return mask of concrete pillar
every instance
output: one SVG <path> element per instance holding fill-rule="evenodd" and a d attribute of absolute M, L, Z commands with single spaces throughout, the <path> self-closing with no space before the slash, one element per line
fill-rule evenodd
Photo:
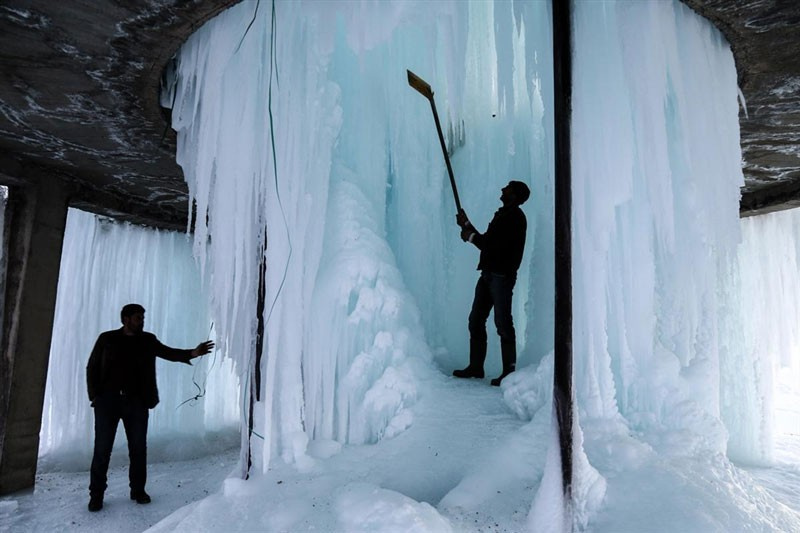
<path fill-rule="evenodd" d="M 3 316 L 2 358 L 0 365 L 0 495 L 34 486 L 37 463 L 40 430 L 56 299 L 58 278 L 68 203 L 68 188 L 59 180 L 43 181 L 33 185 L 11 189 L 6 221 L 7 264 Z"/>

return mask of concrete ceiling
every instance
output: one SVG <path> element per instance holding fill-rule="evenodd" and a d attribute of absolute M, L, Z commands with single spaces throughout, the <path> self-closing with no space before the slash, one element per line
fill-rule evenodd
<path fill-rule="evenodd" d="M 175 135 L 167 126 L 157 99 L 163 67 L 189 35 L 210 18 L 236 1 L 232 0 L 51 0 L 4 0 L 0 5 L 0 181 L 11 185 L 41 179 L 64 179 L 74 186 L 73 206 L 135 222 L 170 228 L 185 228 L 188 210 L 186 185 L 175 159 Z"/>
<path fill-rule="evenodd" d="M 175 138 L 157 102 L 162 69 L 185 39 L 201 24 L 238 0 L 119 0 L 115 1 L 77 0 L 40 1 L 4 0 L 0 8 L 0 182 L 13 185 L 33 180 L 62 179 L 73 184 L 73 206 L 127 220 L 167 228 L 185 228 L 188 208 L 187 189 L 174 158 Z M 800 3 L 793 0 L 682 0 L 718 26 L 732 44 L 742 89 L 749 113 L 740 117 L 746 183 L 741 204 L 743 216 L 800 205 L 800 53 Z"/>

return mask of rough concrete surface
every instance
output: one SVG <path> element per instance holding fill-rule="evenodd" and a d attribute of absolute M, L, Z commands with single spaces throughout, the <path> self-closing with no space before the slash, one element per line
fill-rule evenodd
<path fill-rule="evenodd" d="M 73 204 L 88 210 L 163 227 L 185 227 L 188 209 L 186 185 L 175 159 L 175 138 L 164 119 L 157 101 L 162 68 L 188 36 L 207 20 L 236 1 L 232 0 L 119 0 L 115 1 L 75 0 L 44 1 L 4 0 L 0 6 L 0 181 L 7 183 L 24 182 L 43 176 L 57 176 L 73 184 Z"/>
<path fill-rule="evenodd" d="M 72 205 L 119 218 L 170 228 L 184 228 L 188 212 L 187 189 L 174 159 L 175 139 L 158 106 L 159 80 L 165 64 L 181 44 L 197 27 L 237 0 L 107 0 L 61 0 L 57 1 L 5 0 L 0 5 L 0 183 L 24 183 L 44 175 L 68 181 L 73 186 Z M 745 178 L 741 208 L 743 216 L 800 205 L 800 53 L 800 3 L 793 0 L 682 0 L 721 29 L 732 46 L 748 113 L 740 115 Z"/>

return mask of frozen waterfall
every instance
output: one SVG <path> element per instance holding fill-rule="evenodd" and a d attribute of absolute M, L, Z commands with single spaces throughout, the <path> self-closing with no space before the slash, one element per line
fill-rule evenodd
<path fill-rule="evenodd" d="M 244 381 L 252 368 L 259 255 L 267 239 L 267 330 L 262 372 L 267 395 L 256 406 L 255 433 L 264 436 L 262 470 L 274 452 L 291 461 L 303 458 L 307 439 L 322 438 L 356 443 L 373 442 L 411 425 L 416 391 L 412 361 L 436 364 L 448 371 L 464 362 L 467 351 L 466 322 L 477 260 L 461 243 L 454 228 L 455 213 L 428 105 L 407 86 L 405 68 L 422 73 L 436 88 L 465 208 L 484 228 L 498 203 L 500 188 L 515 177 L 532 183 L 526 260 L 519 277 L 515 311 L 522 365 L 538 361 L 552 346 L 552 75 L 547 3 L 457 2 L 374 4 L 364 3 L 276 2 L 272 13 L 267 3 L 244 3 L 226 12 L 192 36 L 179 55 L 163 101 L 173 103 L 172 119 L 179 136 L 178 156 L 198 210 L 194 249 L 211 278 L 212 314 Z M 499 372 L 497 345 L 492 348 L 488 372 Z"/>
<path fill-rule="evenodd" d="M 93 418 L 86 390 L 86 364 L 97 337 L 102 331 L 120 328 L 120 309 L 127 303 L 139 303 L 146 308 L 146 328 L 168 345 L 190 349 L 213 334 L 206 296 L 187 236 L 119 223 L 71 208 L 68 214 L 60 273 L 40 444 L 40 466 L 77 471 L 86 468 L 91 460 L 93 437 Z M 198 456 L 230 445 L 239 425 L 238 381 L 230 363 L 220 353 L 194 360 L 194 368 L 159 360 L 157 368 L 161 404 L 152 413 L 149 425 L 151 460 L 172 460 Z M 125 440 L 121 429 L 114 446 L 125 450 Z M 124 459 L 127 454 L 117 453 L 114 459 Z"/>

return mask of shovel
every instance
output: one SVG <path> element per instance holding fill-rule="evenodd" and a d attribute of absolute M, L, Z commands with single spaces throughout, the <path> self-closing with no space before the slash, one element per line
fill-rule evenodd
<path fill-rule="evenodd" d="M 434 118 L 441 146 L 448 172 L 451 186 L 456 206 L 459 213 L 463 212 L 459 198 L 457 188 L 452 169 L 436 108 L 433 95 L 434 94 L 429 84 L 409 70 L 407 70 L 408 82 L 410 86 L 428 99 L 430 103 Z"/>

